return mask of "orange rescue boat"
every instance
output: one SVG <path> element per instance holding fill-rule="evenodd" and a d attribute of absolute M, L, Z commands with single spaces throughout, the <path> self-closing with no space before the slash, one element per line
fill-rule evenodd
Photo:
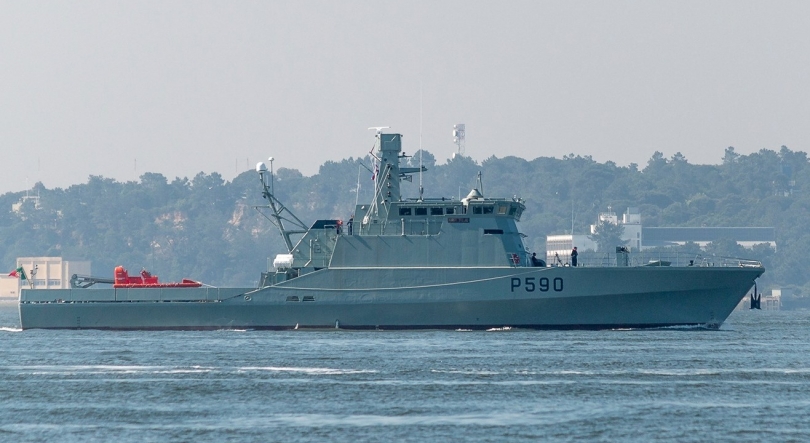
<path fill-rule="evenodd" d="M 202 286 L 202 283 L 193 280 L 185 279 L 180 282 L 160 283 L 157 276 L 153 276 L 145 269 L 141 271 L 140 275 L 136 276 L 130 276 L 127 270 L 122 266 L 116 266 L 114 274 L 114 288 L 193 288 Z"/>

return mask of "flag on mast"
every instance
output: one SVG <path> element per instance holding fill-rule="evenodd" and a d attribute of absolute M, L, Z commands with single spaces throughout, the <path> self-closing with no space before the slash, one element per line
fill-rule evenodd
<path fill-rule="evenodd" d="M 27 280 L 27 277 L 25 272 L 22 266 L 21 266 L 14 270 L 10 273 L 8 275 L 12 277 L 19 277 L 20 280 Z"/>

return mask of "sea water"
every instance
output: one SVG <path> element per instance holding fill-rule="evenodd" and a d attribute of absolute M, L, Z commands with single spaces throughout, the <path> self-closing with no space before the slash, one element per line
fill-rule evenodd
<path fill-rule="evenodd" d="M 733 314 L 720 330 L 677 328 L 647 330 L 563 331 L 498 330 L 494 331 L 268 331 L 148 332 L 20 330 L 16 305 L 0 305 L 0 442 L 38 442 L 280 441 L 495 441 L 499 442 L 570 441 L 810 441 L 810 311 L 746 311 Z"/>

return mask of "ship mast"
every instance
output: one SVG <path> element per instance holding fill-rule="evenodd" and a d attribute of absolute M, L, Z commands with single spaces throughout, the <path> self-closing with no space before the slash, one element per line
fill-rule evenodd
<path fill-rule="evenodd" d="M 269 158 L 271 166 L 268 175 L 268 170 L 266 166 L 263 162 L 259 162 L 256 167 L 256 170 L 259 174 L 263 189 L 262 196 L 268 200 L 269 205 L 264 208 L 269 207 L 272 212 L 271 217 L 268 217 L 263 213 L 279 230 L 285 242 L 288 252 L 292 252 L 293 248 L 293 244 L 290 236 L 293 234 L 302 234 L 307 232 L 307 226 L 296 216 L 283 205 L 274 195 L 273 162 L 273 157 Z M 284 220 L 301 229 L 299 230 L 289 230 L 284 227 Z"/>
<path fill-rule="evenodd" d="M 392 205 L 402 200 L 401 195 L 400 183 L 403 179 L 412 182 L 412 174 L 417 172 L 421 173 L 427 170 L 422 164 L 419 168 L 405 167 L 400 167 L 399 161 L 407 156 L 401 151 L 402 134 L 387 134 L 382 131 L 389 128 L 385 126 L 367 128 L 375 131 L 376 141 L 371 153 L 377 163 L 379 161 L 379 169 L 375 166 L 374 175 L 375 185 L 374 198 L 363 220 L 360 233 L 367 227 L 372 218 L 376 218 L 384 223 L 388 221 L 388 214 Z"/>

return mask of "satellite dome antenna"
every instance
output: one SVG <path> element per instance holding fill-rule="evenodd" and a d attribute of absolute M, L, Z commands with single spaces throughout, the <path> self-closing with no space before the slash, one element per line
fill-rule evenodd
<path fill-rule="evenodd" d="M 465 124 L 461 123 L 453 126 L 453 130 L 452 132 L 454 145 L 455 143 L 457 147 L 457 151 L 453 155 L 453 159 L 457 155 L 464 155 L 465 151 Z"/>

